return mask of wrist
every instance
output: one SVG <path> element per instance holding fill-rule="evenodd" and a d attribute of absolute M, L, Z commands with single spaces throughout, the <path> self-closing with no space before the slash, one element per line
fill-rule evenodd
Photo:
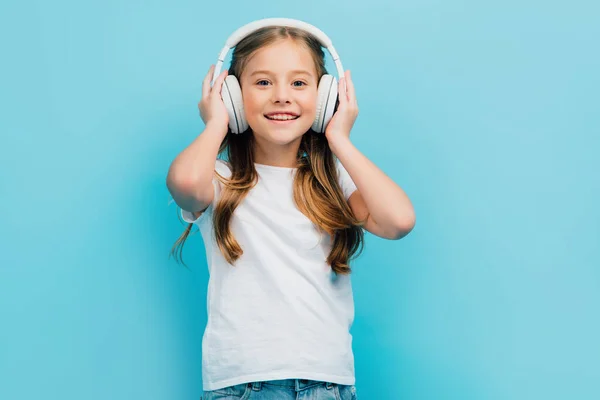
<path fill-rule="evenodd" d="M 336 156 L 345 149 L 353 145 L 348 136 L 342 135 L 331 135 L 331 137 L 328 137 L 328 142 L 331 150 Z"/>
<path fill-rule="evenodd" d="M 205 126 L 205 132 L 209 132 L 212 134 L 218 135 L 224 137 L 225 137 L 228 131 L 228 125 L 224 125 L 212 122 L 208 122 Z"/>

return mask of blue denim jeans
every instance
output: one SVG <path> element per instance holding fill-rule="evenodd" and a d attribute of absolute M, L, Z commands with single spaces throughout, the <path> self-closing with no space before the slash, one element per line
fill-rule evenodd
<path fill-rule="evenodd" d="M 285 379 L 241 384 L 211 391 L 205 391 L 200 400 L 357 400 L 356 389 L 354 385 L 343 385 L 326 382 L 300 379 Z"/>

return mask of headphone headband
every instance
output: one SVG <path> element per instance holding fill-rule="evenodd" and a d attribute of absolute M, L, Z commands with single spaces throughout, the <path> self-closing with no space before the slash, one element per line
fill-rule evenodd
<path fill-rule="evenodd" d="M 286 18 L 268 18 L 264 19 L 258 20 L 249 23 L 239 28 L 230 35 L 219 55 L 212 78 L 212 85 L 220 73 L 225 58 L 230 49 L 237 45 L 243 39 L 252 33 L 264 27 L 271 26 L 279 26 L 296 28 L 301 29 L 311 34 L 320 42 L 322 46 L 326 48 L 332 57 L 336 66 L 338 77 L 339 78 L 344 76 L 344 71 L 338 55 L 329 37 L 324 32 L 312 25 L 299 20 Z"/>

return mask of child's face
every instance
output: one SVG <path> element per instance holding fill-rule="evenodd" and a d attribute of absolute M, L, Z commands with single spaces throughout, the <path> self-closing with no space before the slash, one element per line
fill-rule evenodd
<path fill-rule="evenodd" d="M 310 127 L 315 119 L 318 83 L 316 66 L 309 50 L 290 39 L 278 41 L 271 45 L 260 49 L 251 57 L 240 78 L 246 117 L 249 125 L 252 129 L 257 140 L 282 145 L 286 145 L 299 140 Z M 292 120 L 283 120 L 291 115 L 299 117 Z M 272 116 L 273 112 L 281 115 Z M 277 119 L 270 119 L 267 115 Z"/>

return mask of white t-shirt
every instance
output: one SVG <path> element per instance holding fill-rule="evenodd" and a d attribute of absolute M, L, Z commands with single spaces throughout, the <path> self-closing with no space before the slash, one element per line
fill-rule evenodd
<path fill-rule="evenodd" d="M 183 219 L 198 226 L 204 241 L 210 277 L 207 296 L 208 318 L 202 345 L 202 367 L 203 389 L 207 391 L 247 382 L 281 379 L 309 379 L 351 385 L 355 383 L 352 337 L 349 331 L 354 319 L 354 306 L 350 275 L 336 275 L 325 261 L 331 247 L 331 239 L 325 234 L 321 234 L 307 217 L 298 210 L 293 201 L 293 176 L 296 169 L 255 164 L 259 177 L 258 183 L 236 209 L 231 221 L 231 230 L 244 252 L 234 266 L 227 263 L 216 244 L 212 230 L 213 209 L 220 197 L 222 185 L 217 179 L 213 179 L 215 194 L 213 202 L 196 221 L 189 211 L 181 210 Z M 339 181 L 347 200 L 357 188 L 347 172 L 338 160 Z M 223 176 L 230 177 L 231 173 L 225 161 L 217 160 L 214 168 Z"/>

